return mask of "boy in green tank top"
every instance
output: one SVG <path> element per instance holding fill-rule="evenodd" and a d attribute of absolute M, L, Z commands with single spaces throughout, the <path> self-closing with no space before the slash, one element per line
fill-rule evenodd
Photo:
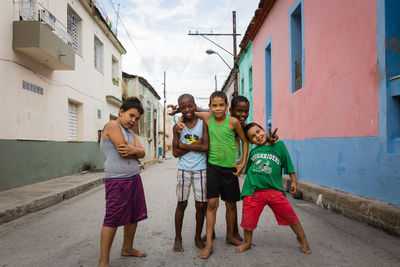
<path fill-rule="evenodd" d="M 195 115 L 205 121 L 208 126 L 209 138 L 210 142 L 207 166 L 207 196 L 208 202 L 206 216 L 206 246 L 199 255 L 200 258 L 205 259 L 209 257 L 213 250 L 212 237 L 216 219 L 216 214 L 219 204 L 219 195 L 225 201 L 227 230 L 226 242 L 236 245 L 242 244 L 233 234 L 234 224 L 236 217 L 236 202 L 240 200 L 240 192 L 238 178 L 246 164 L 248 148 L 248 142 L 238 119 L 225 115 L 228 108 L 228 102 L 225 93 L 217 91 L 210 95 L 209 107 L 212 112 L 196 112 Z M 236 165 L 235 135 L 236 133 L 242 141 L 243 158 L 241 163 Z"/>

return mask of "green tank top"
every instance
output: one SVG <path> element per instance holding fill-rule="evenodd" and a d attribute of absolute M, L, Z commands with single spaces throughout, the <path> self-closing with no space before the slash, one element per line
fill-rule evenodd
<path fill-rule="evenodd" d="M 208 126 L 209 138 L 210 144 L 209 149 L 208 162 L 214 165 L 222 167 L 231 167 L 236 164 L 235 136 L 235 132 L 229 128 L 229 122 L 230 116 L 227 115 L 225 121 L 221 124 L 217 124 L 215 121 L 214 115 L 212 115 Z"/>

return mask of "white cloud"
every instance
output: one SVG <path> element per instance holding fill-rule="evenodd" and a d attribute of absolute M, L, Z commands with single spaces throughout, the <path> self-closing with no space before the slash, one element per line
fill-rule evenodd
<path fill-rule="evenodd" d="M 120 9 L 120 17 L 136 45 L 137 51 L 120 23 L 118 29 L 118 37 L 128 52 L 123 58 L 123 71 L 145 77 L 153 86 L 162 97 L 163 95 L 163 70 L 167 72 L 167 103 L 175 103 L 178 96 L 183 93 L 188 92 L 200 97 L 208 97 L 214 89 L 214 75 L 217 75 L 218 83 L 219 90 L 230 71 L 217 55 L 207 55 L 204 50 L 211 48 L 216 51 L 231 65 L 233 61 L 231 56 L 200 36 L 188 36 L 189 30 L 203 32 L 232 32 L 232 10 L 237 9 L 237 32 L 243 34 L 254 13 L 258 0 L 223 0 L 218 1 L 206 0 L 177 0 L 173 1 L 151 0 L 125 0 Z M 216 37 L 212 39 L 228 50 L 232 52 L 232 37 Z M 207 101 L 197 100 L 198 104 L 206 107 Z M 114 13 L 110 5 L 107 13 Z M 238 44 L 242 38 L 238 38 Z"/>

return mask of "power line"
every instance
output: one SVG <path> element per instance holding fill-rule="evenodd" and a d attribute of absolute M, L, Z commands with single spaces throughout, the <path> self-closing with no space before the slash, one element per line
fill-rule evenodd
<path fill-rule="evenodd" d="M 158 84 L 159 82 L 159 81 L 152 72 L 147 62 L 140 52 L 129 32 L 125 26 L 116 9 L 112 0 L 109 0 L 109 1 L 117 16 L 126 33 L 128 37 L 129 38 L 138 54 L 143 61 L 148 72 Z"/>

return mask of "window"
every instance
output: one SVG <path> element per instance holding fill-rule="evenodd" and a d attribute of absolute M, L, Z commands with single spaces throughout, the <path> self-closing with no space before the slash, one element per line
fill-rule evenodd
<path fill-rule="evenodd" d="M 81 18 L 74 12 L 70 6 L 68 6 L 67 11 L 67 31 L 70 36 L 71 36 L 72 42 L 70 45 L 72 46 L 76 53 L 80 54 L 81 52 L 81 44 L 80 46 L 81 38 L 80 34 L 81 35 L 80 31 L 81 25 Z"/>
<path fill-rule="evenodd" d="M 297 0 L 291 7 L 289 11 L 289 21 L 290 43 L 290 84 L 291 92 L 294 92 L 303 87 L 304 87 L 304 31 L 303 4 L 303 0 Z"/>
<path fill-rule="evenodd" d="M 95 68 L 101 72 L 103 71 L 103 44 L 95 35 L 94 40 L 94 64 Z"/>
<path fill-rule="evenodd" d="M 119 63 L 117 59 L 112 56 L 112 71 L 111 75 L 113 84 L 117 86 L 119 85 L 119 72 L 118 68 L 119 66 L 118 62 Z"/>
<path fill-rule="evenodd" d="M 78 140 L 78 104 L 71 102 L 69 102 L 68 105 L 68 139 L 72 141 L 74 141 Z"/>
<path fill-rule="evenodd" d="M 42 87 L 35 85 L 25 81 L 22 81 L 22 88 L 32 92 L 35 93 L 40 94 L 38 95 L 43 95 L 44 90 L 43 89 Z"/>
<path fill-rule="evenodd" d="M 399 45 L 400 35 L 399 31 L 400 27 L 400 19 L 399 15 L 400 1 L 396 0 L 386 0 L 383 5 L 385 10 L 385 18 L 384 22 L 385 28 L 385 33 L 384 46 L 385 56 L 384 60 L 385 68 L 381 73 L 386 73 L 387 96 L 391 96 L 386 99 L 386 116 L 387 126 L 386 131 L 388 143 L 388 152 L 394 154 L 400 155 L 400 77 L 400 54 Z"/>
<path fill-rule="evenodd" d="M 241 79 L 240 87 L 241 95 L 245 94 L 244 93 L 244 78 Z"/>
<path fill-rule="evenodd" d="M 139 134 L 144 137 L 145 125 L 145 121 L 144 114 L 140 117 L 139 122 Z M 141 95 L 139 95 L 139 99 L 141 103 L 145 103 L 142 101 L 144 101 L 144 97 Z"/>
<path fill-rule="evenodd" d="M 149 138 L 151 137 L 151 114 L 152 108 L 150 103 L 149 101 L 147 105 L 146 116 L 146 137 Z"/>
<path fill-rule="evenodd" d="M 265 122 L 266 128 L 267 130 L 269 126 L 270 127 L 272 128 L 272 64 L 271 43 L 271 37 L 266 43 L 264 47 L 265 57 L 265 63 L 264 61 L 265 67 L 265 112 L 266 120 Z"/>
<path fill-rule="evenodd" d="M 252 65 L 249 69 L 248 76 L 248 81 L 249 91 L 248 98 L 250 103 L 254 102 L 253 101 L 253 77 Z M 253 106 L 254 105 L 250 104 L 249 113 L 248 122 L 252 122 L 253 120 Z"/>
<path fill-rule="evenodd" d="M 97 118 L 100 119 L 101 119 L 101 109 L 97 109 Z"/>

